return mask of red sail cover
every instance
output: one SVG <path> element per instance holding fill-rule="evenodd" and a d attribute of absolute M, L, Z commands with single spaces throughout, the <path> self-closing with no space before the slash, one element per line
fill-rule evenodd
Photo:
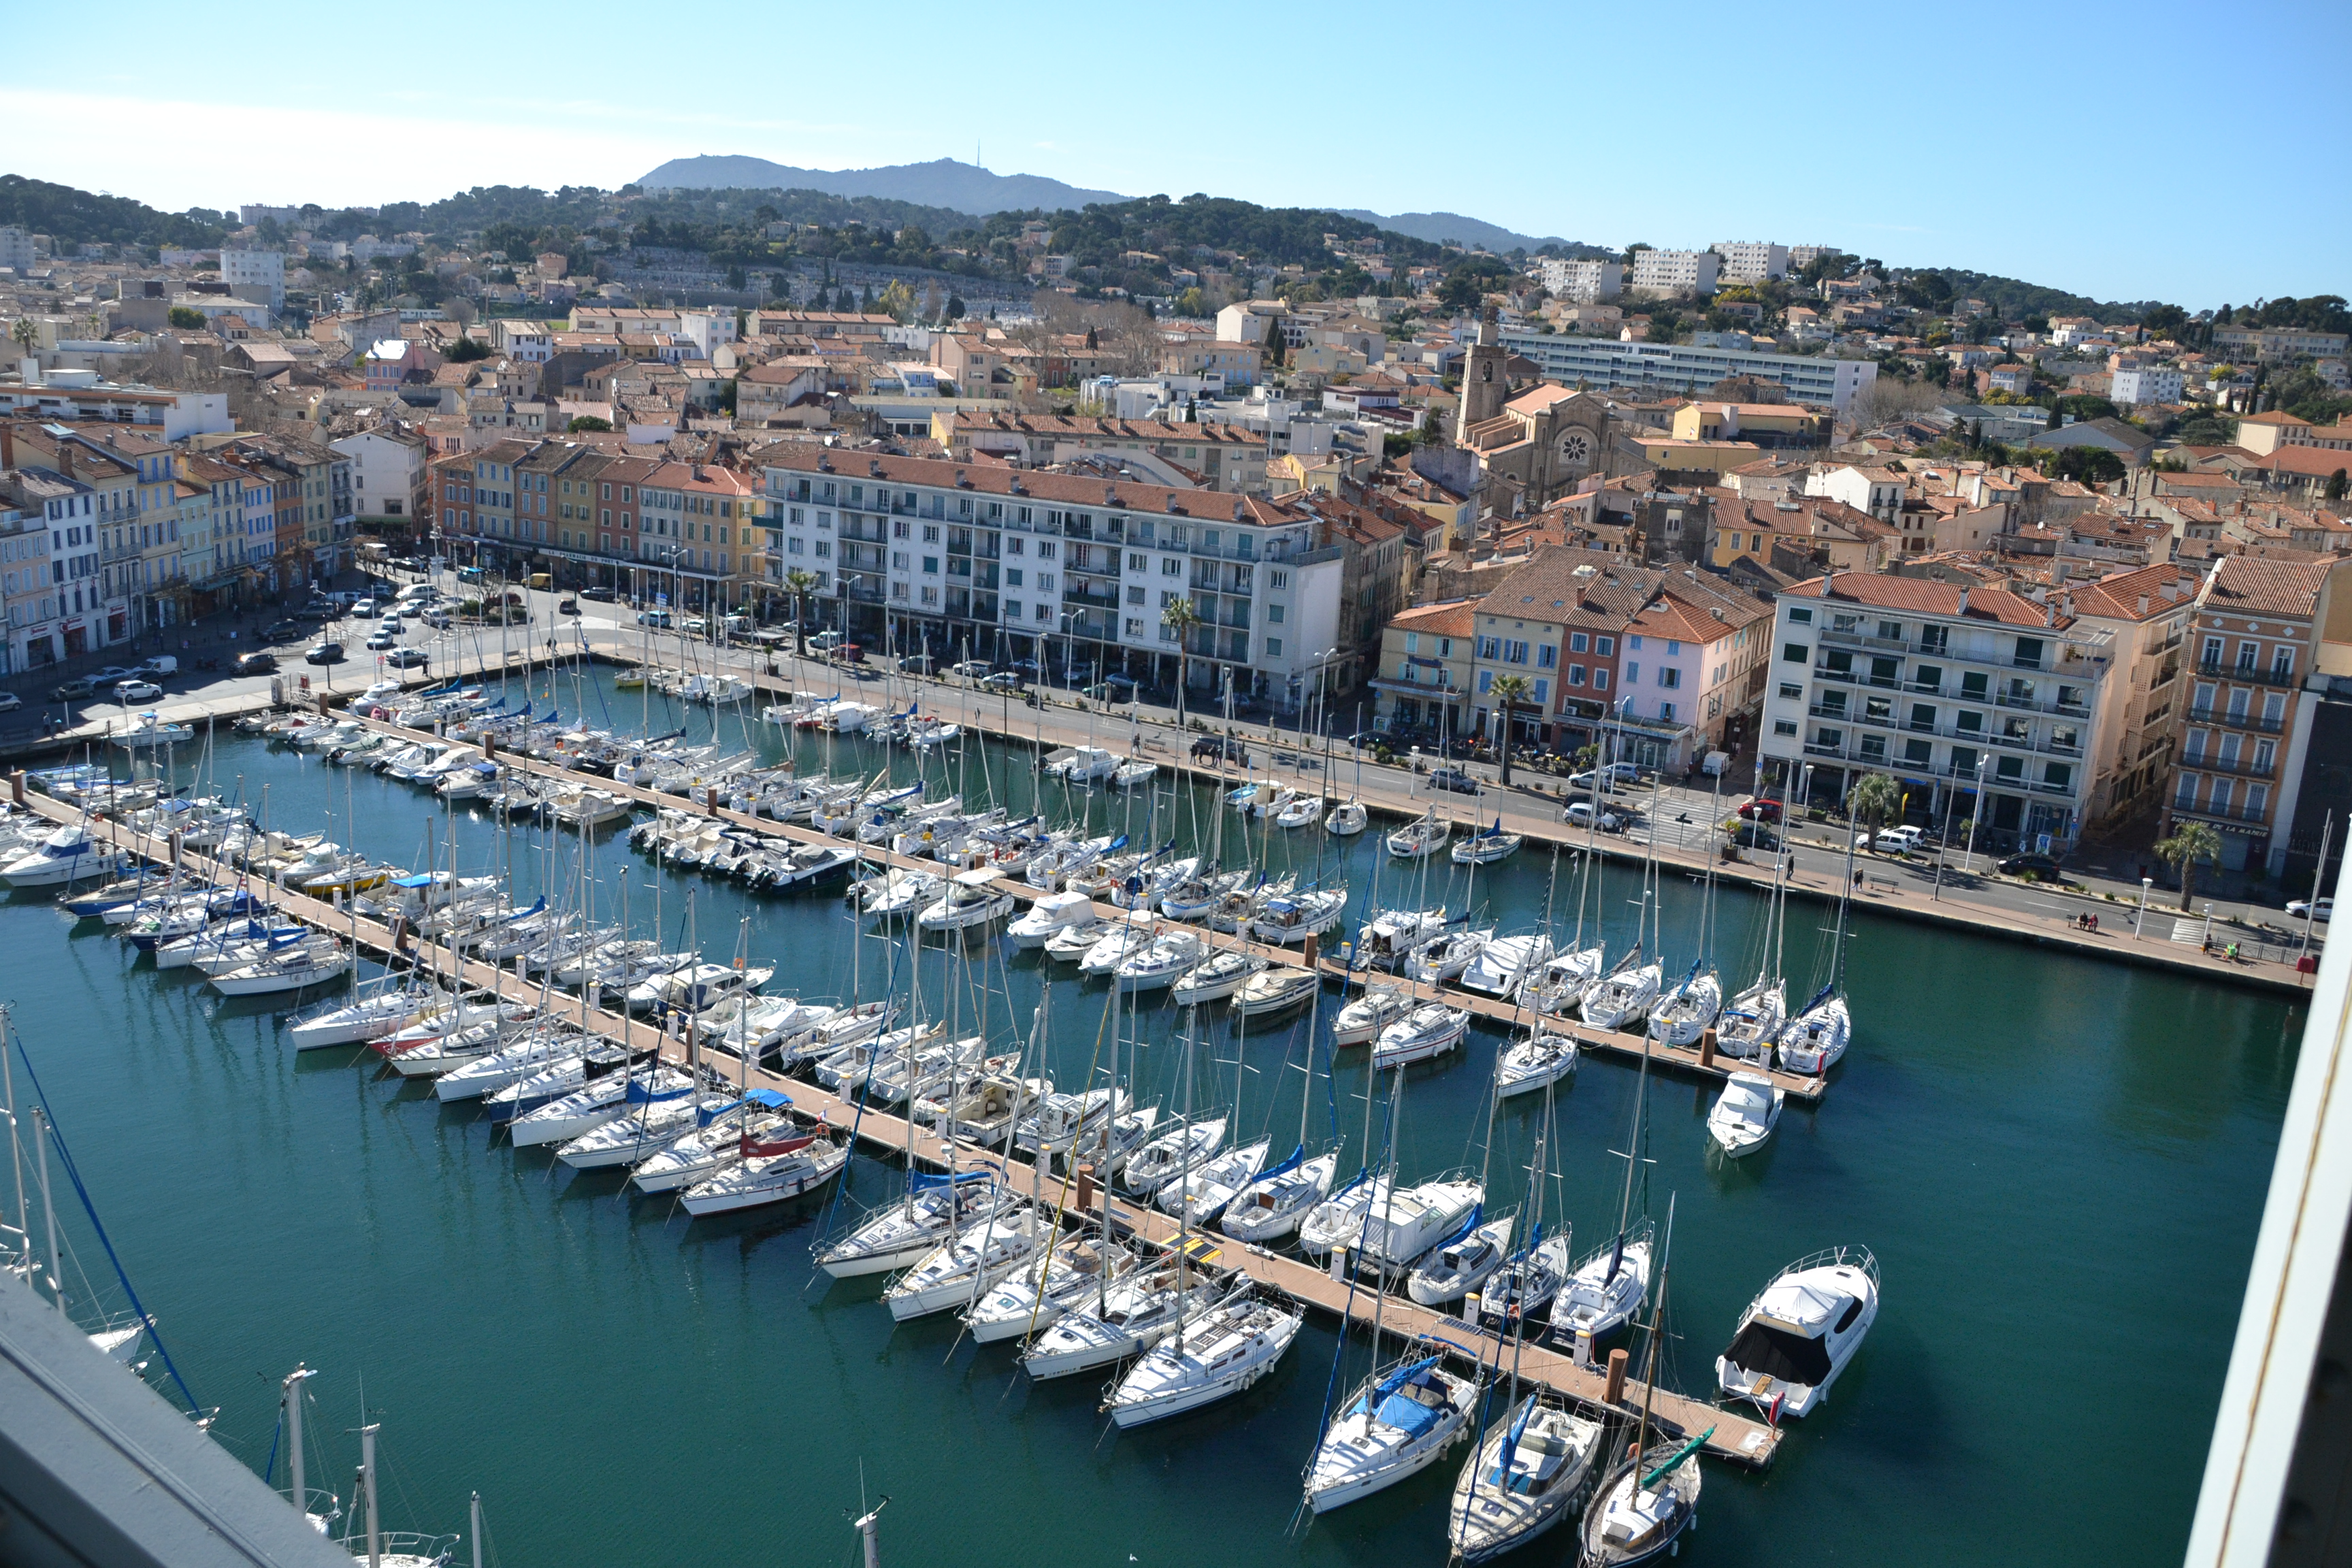
<path fill-rule="evenodd" d="M 742 1159 L 765 1158 L 796 1152 L 815 1141 L 816 1133 L 794 1134 L 777 1140 L 760 1141 L 746 1133 L 739 1137 L 739 1152 Z"/>

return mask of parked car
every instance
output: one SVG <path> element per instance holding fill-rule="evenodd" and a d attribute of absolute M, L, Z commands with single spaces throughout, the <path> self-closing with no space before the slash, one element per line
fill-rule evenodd
<path fill-rule="evenodd" d="M 373 618 L 378 615 L 379 607 L 373 599 L 362 599 L 352 605 L 347 613 L 352 618 L 366 619 Z"/>
<path fill-rule="evenodd" d="M 323 641 L 308 649 L 304 656 L 306 663 L 313 665 L 325 665 L 345 660 L 346 655 L 342 643 L 333 641 Z"/>
<path fill-rule="evenodd" d="M 2062 875 L 2060 865 L 2055 858 L 2043 854 L 2028 852 L 2012 855 L 1999 862 L 1999 869 L 2002 874 L 2021 877 L 2030 875 L 2043 880 L 2057 880 Z"/>
<path fill-rule="evenodd" d="M 394 648 L 385 656 L 383 662 L 395 668 L 404 668 L 423 667 L 429 663 L 429 656 L 418 648 L 403 647 Z"/>
<path fill-rule="evenodd" d="M 2285 907 L 2285 913 L 2291 918 L 2300 920 L 2307 918 L 2319 923 L 2329 923 L 2332 913 L 2332 897 L 2322 897 L 2315 900 L 2299 900 L 2290 901 Z"/>
<path fill-rule="evenodd" d="M 635 618 L 638 624 L 657 629 L 667 629 L 671 625 L 671 616 L 667 610 L 656 608 L 640 612 Z"/>
<path fill-rule="evenodd" d="M 1248 756 L 1242 742 L 1236 737 L 1204 735 L 1195 739 L 1190 751 L 1194 761 L 1222 761 L 1232 762 L 1245 769 L 1250 765 Z"/>
<path fill-rule="evenodd" d="M 1768 850 L 1778 849 L 1781 844 L 1780 838 L 1768 826 L 1754 821 L 1742 822 L 1730 837 L 1733 842 L 1744 848 Z"/>
<path fill-rule="evenodd" d="M 900 657 L 897 662 L 897 668 L 900 673 L 928 676 L 931 673 L 933 661 L 929 654 L 912 654 Z"/>
<path fill-rule="evenodd" d="M 398 614 L 389 614 L 380 624 L 380 629 L 396 636 L 404 634 L 406 628 L 404 623 Z"/>
<path fill-rule="evenodd" d="M 556 612 L 562 616 L 577 616 L 582 615 L 577 597 L 568 597 L 560 601 Z"/>
<path fill-rule="evenodd" d="M 1598 783 L 1601 793 L 1621 793 L 1622 784 L 1614 775 L 1600 770 L 1589 770 L 1570 775 L 1569 784 L 1570 788 L 1591 793 Z"/>
<path fill-rule="evenodd" d="M 118 702 L 125 705 L 152 700 L 162 696 L 162 687 L 143 679 L 131 679 L 117 683 L 112 689 L 113 698 Z"/>
<path fill-rule="evenodd" d="M 325 601 L 312 601 L 293 613 L 293 618 L 299 621 L 320 623 L 330 621 L 343 613 L 339 606 Z"/>
<path fill-rule="evenodd" d="M 1432 789 L 1475 795 L 1481 792 L 1481 784 L 1475 777 L 1459 767 L 1447 766 L 1434 769 L 1428 774 L 1428 782 Z"/>
<path fill-rule="evenodd" d="M 0 692 L 0 712 L 14 712 L 22 706 L 21 699 L 13 693 Z"/>
<path fill-rule="evenodd" d="M 1920 848 L 1925 836 L 1923 829 L 1909 824 L 1879 830 L 1869 846 L 1879 853 L 1907 855 Z"/>
<path fill-rule="evenodd" d="M 1763 823 L 1778 823 L 1783 819 L 1783 808 L 1781 801 L 1765 798 L 1756 798 L 1741 804 L 1737 814 L 1743 818 Z"/>
<path fill-rule="evenodd" d="M 1563 821 L 1572 826 L 1588 827 L 1594 826 L 1593 816 L 1594 805 L 1590 800 L 1576 800 L 1569 803 L 1563 811 Z M 1625 825 L 1624 819 L 1613 811 L 1602 807 L 1598 822 L 1599 830 L 1611 833 L 1622 832 Z"/>
<path fill-rule="evenodd" d="M 706 617 L 699 616 L 688 616 L 684 622 L 684 628 L 688 633 L 699 636 L 707 633 L 709 629 L 709 623 Z"/>
<path fill-rule="evenodd" d="M 423 624 L 435 628 L 446 630 L 453 624 L 453 617 L 447 610 L 437 605 L 426 611 L 419 617 Z"/>
<path fill-rule="evenodd" d="M 137 674 L 147 679 L 158 679 L 178 674 L 179 662 L 176 656 L 160 655 L 145 659 L 137 668 Z"/>
<path fill-rule="evenodd" d="M 109 665 L 92 672 L 89 678 L 96 688 L 103 691 L 122 681 L 138 678 L 141 672 L 137 668 Z"/>
<path fill-rule="evenodd" d="M 68 679 L 51 689 L 50 696 L 54 700 L 67 701 L 91 697 L 95 689 L 90 679 L 85 677 Z"/>
<path fill-rule="evenodd" d="M 615 603 L 617 596 L 613 589 L 598 586 L 591 586 L 581 589 L 578 594 L 578 598 L 599 603 Z"/>
<path fill-rule="evenodd" d="M 982 689 L 1004 692 L 1016 692 L 1022 689 L 1025 682 L 1022 675 L 1014 671 L 1007 670 L 985 677 L 979 683 Z"/>
<path fill-rule="evenodd" d="M 970 680 L 982 680 L 991 674 L 992 667 L 987 661 L 967 660 L 953 665 L 948 673 Z"/>
<path fill-rule="evenodd" d="M 241 675 L 250 675 L 273 672 L 279 667 L 276 654 L 264 649 L 240 655 L 235 661 L 235 672 Z"/>
<path fill-rule="evenodd" d="M 379 628 L 367 638 L 364 647 L 371 651 L 385 651 L 400 645 L 397 635 L 387 629 Z"/>

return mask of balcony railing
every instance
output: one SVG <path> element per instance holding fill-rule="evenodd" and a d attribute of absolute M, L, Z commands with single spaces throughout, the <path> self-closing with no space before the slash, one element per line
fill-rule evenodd
<path fill-rule="evenodd" d="M 2207 679 L 2281 688 L 2292 688 L 2299 683 L 2300 676 L 2293 670 L 2265 669 L 2248 665 L 2227 665 L 2212 660 L 2201 660 L 2197 667 L 2197 674 Z"/>
<path fill-rule="evenodd" d="M 2189 722 L 2220 724 L 2227 727 L 2274 734 L 2281 732 L 2284 727 L 2284 718 L 2269 718 L 2249 712 L 2232 712 L 2204 707 L 2192 707 L 2185 717 Z"/>
<path fill-rule="evenodd" d="M 2225 759 L 2214 752 L 2180 756 L 2178 764 L 2180 768 L 2264 778 L 2273 778 L 2277 772 L 2277 756 L 2273 755 L 2266 763 L 2258 762 L 2252 757 Z"/>
<path fill-rule="evenodd" d="M 1065 590 L 1062 600 L 1066 605 L 1082 605 L 1113 612 L 1118 608 L 1118 600 L 1116 595 L 1097 595 L 1088 594 L 1071 587 Z"/>
<path fill-rule="evenodd" d="M 2175 816 L 2215 821 L 2263 824 L 2268 821 L 2269 804 L 2267 800 L 2261 807 L 2252 807 L 2236 803 L 2225 807 L 2216 808 L 2211 806 L 2182 804 L 2176 799 L 2171 808 Z"/>

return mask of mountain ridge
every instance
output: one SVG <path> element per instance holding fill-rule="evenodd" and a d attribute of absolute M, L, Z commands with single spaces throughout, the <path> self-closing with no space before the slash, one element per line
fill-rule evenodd
<path fill-rule="evenodd" d="M 1051 211 L 1129 199 L 1118 193 L 1080 188 L 1049 177 L 1024 174 L 1002 174 L 947 157 L 925 163 L 834 171 L 795 167 L 749 155 L 701 155 L 667 161 L 635 183 L 646 189 L 805 189 L 839 196 L 871 196 L 951 209 L 984 217 L 999 211 L 1040 208 Z"/>

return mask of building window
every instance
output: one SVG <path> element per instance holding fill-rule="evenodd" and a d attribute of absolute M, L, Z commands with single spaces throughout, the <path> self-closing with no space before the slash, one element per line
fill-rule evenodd
<path fill-rule="evenodd" d="M 940 570 L 940 557 L 926 554 L 922 559 L 922 571 L 927 574 L 937 574 Z"/>
<path fill-rule="evenodd" d="M 1600 657 L 1612 657 L 1615 651 L 1615 639 L 1612 637 L 1601 636 L 1595 637 L 1594 651 Z"/>
<path fill-rule="evenodd" d="M 1140 618 L 1129 617 L 1124 621 L 1125 635 L 1131 637 L 1139 637 L 1143 635 L 1143 623 Z"/>
<path fill-rule="evenodd" d="M 1569 635 L 1569 650 L 1573 653 L 1585 653 L 1588 647 L 1588 637 L 1586 633 L 1578 632 Z"/>
<path fill-rule="evenodd" d="M 1548 669 L 1557 668 L 1559 649 L 1554 646 L 1549 644 L 1538 645 L 1537 653 L 1538 667 Z"/>
<path fill-rule="evenodd" d="M 936 586 L 925 585 L 920 588 L 919 601 L 923 605 L 936 606 L 939 603 L 939 590 Z"/>
<path fill-rule="evenodd" d="M 1806 665 L 1810 659 L 1810 650 L 1807 646 L 1791 643 L 1784 645 L 1782 657 L 1784 661 Z"/>
<path fill-rule="evenodd" d="M 1528 646 L 1524 640 L 1508 639 L 1504 642 L 1503 658 L 1505 662 L 1516 664 L 1527 664 L 1528 656 Z"/>
<path fill-rule="evenodd" d="M 1480 635 L 1476 639 L 1475 657 L 1486 659 L 1496 658 L 1500 657 L 1500 640 L 1495 637 Z"/>
<path fill-rule="evenodd" d="M 1638 683 L 1639 678 L 1640 665 L 1638 661 L 1629 662 L 1626 668 L 1626 679 L 1629 684 Z"/>
<path fill-rule="evenodd" d="M 1591 671 L 1592 686 L 1597 690 L 1607 690 L 1610 685 L 1610 672 L 1607 668 L 1596 668 Z"/>
<path fill-rule="evenodd" d="M 1270 658 L 1280 658 L 1282 654 L 1282 643 L 1280 638 L 1268 637 L 1265 639 L 1265 656 Z"/>
<path fill-rule="evenodd" d="M 1486 695 L 1490 691 L 1494 676 L 1491 670 L 1479 670 L 1476 675 L 1475 690 L 1480 695 Z"/>
<path fill-rule="evenodd" d="M 1586 684 L 1586 668 L 1581 666 L 1570 666 L 1567 671 L 1566 683 L 1570 688 L 1580 688 Z"/>
<path fill-rule="evenodd" d="M 1641 635 L 1636 634 L 1630 637 L 1628 642 L 1629 651 L 1641 651 L 1643 646 L 1643 640 Z"/>
<path fill-rule="evenodd" d="M 1787 737 L 1793 737 L 1799 732 L 1796 721 L 1789 720 L 1775 721 L 1774 729 L 1775 736 Z"/>
<path fill-rule="evenodd" d="M 1661 701 L 1659 708 L 1659 716 L 1662 721 L 1672 722 L 1675 721 L 1675 704 L 1670 701 Z"/>
<path fill-rule="evenodd" d="M 1024 570 L 1020 568 L 1007 568 L 1004 573 L 1005 586 L 1016 588 L 1024 586 Z"/>
<path fill-rule="evenodd" d="M 1667 666 L 1660 668 L 1657 674 L 1658 682 L 1663 688 L 1675 689 L 1679 687 L 1681 671 L 1678 667 Z"/>
<path fill-rule="evenodd" d="M 1129 552 L 1127 557 L 1127 569 L 1131 572 L 1142 573 L 1149 569 L 1149 559 L 1141 553 Z"/>

